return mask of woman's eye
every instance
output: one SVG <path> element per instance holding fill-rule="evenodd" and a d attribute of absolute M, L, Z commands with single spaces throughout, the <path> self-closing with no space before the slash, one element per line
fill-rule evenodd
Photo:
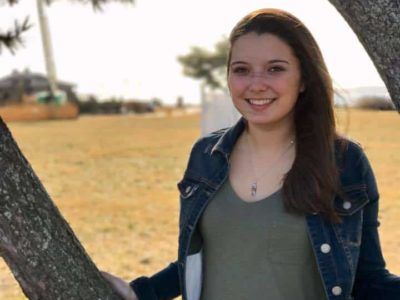
<path fill-rule="evenodd" d="M 243 67 L 236 67 L 233 69 L 233 73 L 241 75 L 245 75 L 249 73 L 249 70 L 247 68 Z"/>
<path fill-rule="evenodd" d="M 274 66 L 270 68 L 269 69 L 268 71 L 273 73 L 278 72 L 284 71 L 285 69 L 283 67 L 279 66 Z"/>

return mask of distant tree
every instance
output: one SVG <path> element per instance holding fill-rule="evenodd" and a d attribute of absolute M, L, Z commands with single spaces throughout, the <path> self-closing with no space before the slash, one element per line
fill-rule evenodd
<path fill-rule="evenodd" d="M 121 112 L 123 102 L 120 100 L 113 98 L 115 99 L 111 99 L 108 101 L 106 101 L 99 103 L 100 113 L 105 114 L 120 114 Z"/>
<path fill-rule="evenodd" d="M 23 37 L 23 33 L 30 29 L 32 26 L 29 21 L 28 15 L 23 21 L 19 20 L 15 20 L 14 26 L 5 30 L 0 27 L 0 54 L 3 48 L 3 47 L 7 49 L 13 54 L 19 47 L 24 45 Z M 68 0 L 71 2 L 79 2 L 83 4 L 87 4 L 90 3 L 95 11 L 101 11 L 104 4 L 113 2 L 128 3 L 134 3 L 134 0 Z M 8 5 L 13 6 L 18 4 L 20 0 L 0 0 L 0 6 Z M 45 0 L 45 3 L 49 5 L 55 2 L 61 0 Z"/>
<path fill-rule="evenodd" d="M 80 114 L 94 114 L 99 113 L 99 107 L 97 98 L 93 95 L 90 95 L 87 99 L 82 101 L 83 100 L 78 101 L 78 105 Z"/>
<path fill-rule="evenodd" d="M 178 61 L 183 65 L 183 72 L 186 76 L 202 80 L 205 85 L 213 89 L 222 88 L 226 88 L 226 64 L 229 45 L 227 38 L 224 38 L 216 43 L 213 52 L 196 46 L 191 48 L 190 52 L 188 54 L 178 57 Z"/>

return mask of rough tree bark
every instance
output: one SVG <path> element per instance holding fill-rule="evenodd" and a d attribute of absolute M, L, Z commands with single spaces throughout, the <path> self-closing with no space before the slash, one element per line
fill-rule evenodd
<path fill-rule="evenodd" d="M 103 279 L 94 265 L 53 203 L 39 180 L 18 148 L 5 124 L 0 120 L 0 253 L 12 271 L 27 297 L 34 299 L 120 299 L 110 288 Z M 400 46 L 400 2 L 388 0 L 329 0 L 342 15 L 354 31 L 370 56 L 387 87 L 394 103 L 400 112 L 400 105 Z"/>
<path fill-rule="evenodd" d="M 53 203 L 40 181 L 19 149 L 6 125 L 0 117 L 0 253 L 11 270 L 26 296 L 30 299 L 86 299 L 120 299 L 105 281 L 75 236 L 72 230 Z"/>
<path fill-rule="evenodd" d="M 391 99 L 400 113 L 400 14 L 400 2 L 396 0 L 329 0 L 344 18 L 356 34 L 369 55 L 373 61 L 391 96 Z"/>

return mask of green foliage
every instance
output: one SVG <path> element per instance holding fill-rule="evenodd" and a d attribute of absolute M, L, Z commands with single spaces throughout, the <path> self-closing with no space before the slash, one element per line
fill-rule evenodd
<path fill-rule="evenodd" d="M 178 61 L 183 65 L 183 74 L 190 77 L 203 80 L 205 85 L 213 89 L 226 87 L 226 65 L 229 46 L 229 41 L 224 37 L 222 40 L 216 43 L 213 52 L 196 46 L 191 48 L 191 50 L 188 54 L 178 57 Z"/>
<path fill-rule="evenodd" d="M 155 98 L 150 101 L 130 100 L 125 100 L 121 98 L 114 98 L 114 97 L 100 101 L 94 96 L 90 96 L 86 101 L 77 100 L 77 104 L 79 108 L 80 114 L 112 114 L 135 113 L 146 113 L 153 112 L 157 106 L 160 107 L 162 106 L 160 99 Z"/>

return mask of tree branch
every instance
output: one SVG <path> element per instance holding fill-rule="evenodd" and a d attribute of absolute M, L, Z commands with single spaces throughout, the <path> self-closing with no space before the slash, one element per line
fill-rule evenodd
<path fill-rule="evenodd" d="M 76 299 L 76 300 L 95 299 L 120 300 L 102 276 L 75 236 L 72 230 L 50 198 L 45 189 L 18 147 L 6 125 L 0 117 L 0 253 L 11 270 L 26 296 L 33 300 Z"/>
<path fill-rule="evenodd" d="M 226 83 L 226 64 L 229 45 L 228 39 L 224 38 L 215 44 L 213 52 L 199 47 L 192 47 L 190 53 L 178 57 L 177 59 L 181 64 L 183 68 L 183 74 L 190 77 L 203 80 L 205 85 L 213 89 L 224 88 Z"/>
<path fill-rule="evenodd" d="M 23 33 L 31 28 L 32 26 L 29 22 L 27 17 L 22 23 L 15 21 L 14 28 L 5 31 L 3 34 L 0 29 L 0 55 L 3 47 L 9 50 L 13 55 L 19 47 L 24 46 L 24 42 L 22 36 Z M 70 2 L 76 2 L 84 4 L 91 4 L 95 12 L 96 11 L 102 11 L 103 6 L 108 3 L 117 2 L 124 4 L 133 4 L 135 0 L 70 0 Z M 7 5 L 14 6 L 12 5 L 18 4 L 19 0 L 0 0 L 0 6 Z M 49 5 L 60 0 L 45 0 L 46 4 Z"/>
<path fill-rule="evenodd" d="M 400 112 L 400 10 L 400 5 L 398 1 L 384 0 L 329 0 L 336 8 L 353 30 L 371 58 L 377 70 L 385 84 L 398 111 Z"/>
<path fill-rule="evenodd" d="M 83 4 L 91 4 L 94 10 L 101 11 L 104 5 L 110 3 L 114 2 L 118 2 L 124 4 L 133 4 L 134 2 L 134 0 L 69 0 L 72 2 L 77 2 Z M 61 0 L 45 0 L 46 4 L 50 5 L 51 4 Z"/>
<path fill-rule="evenodd" d="M 12 54 L 15 54 L 15 52 L 18 48 L 19 47 L 24 45 L 24 42 L 22 37 L 22 33 L 23 33 L 30 29 L 32 26 L 29 21 L 29 17 L 26 17 L 24 21 L 20 24 L 16 19 L 14 26 L 14 28 L 9 30 L 5 33 L 4 34 L 0 32 L 0 53 L 2 52 L 2 48 L 4 47 L 8 49 Z"/>
<path fill-rule="evenodd" d="M 11 6 L 17 4 L 19 0 L 1 0 L 0 2 L 0 6 L 6 5 L 6 4 Z"/>

